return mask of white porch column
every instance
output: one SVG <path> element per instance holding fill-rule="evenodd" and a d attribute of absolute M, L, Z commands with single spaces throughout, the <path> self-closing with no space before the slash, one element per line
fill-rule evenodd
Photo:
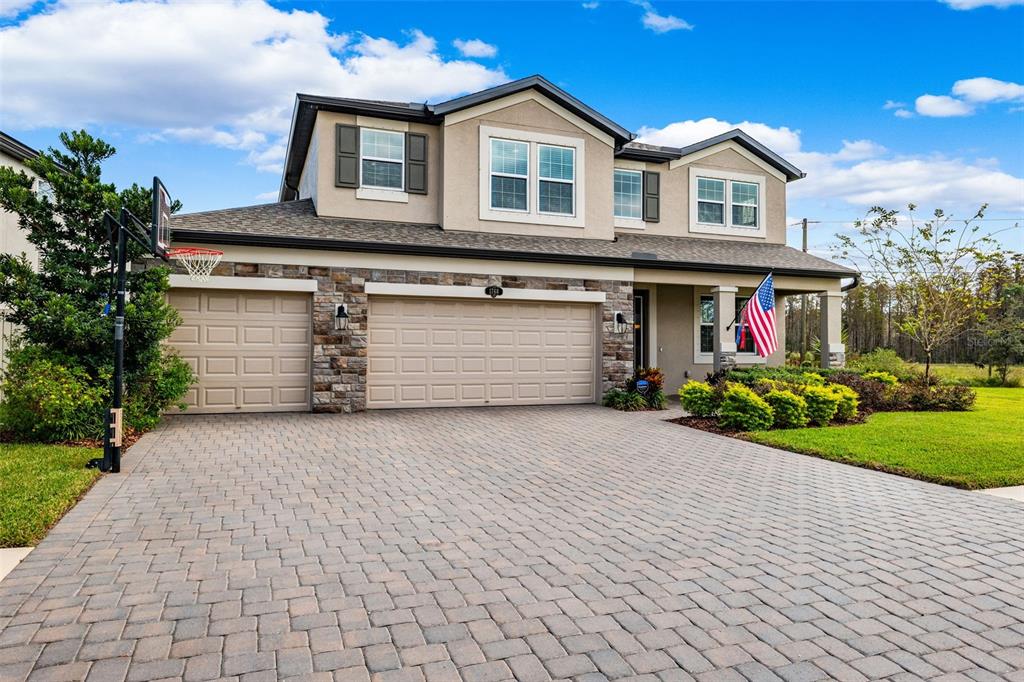
<path fill-rule="evenodd" d="M 735 299 L 738 288 L 733 286 L 717 286 L 712 288 L 714 307 L 714 343 L 713 368 L 716 372 L 722 369 L 730 369 L 736 365 L 736 356 L 735 329 L 730 326 L 734 321 L 736 312 Z"/>
<path fill-rule="evenodd" d="M 821 354 L 821 367 L 827 369 L 831 367 L 843 367 L 845 363 L 845 346 L 842 342 L 841 335 L 841 323 L 842 303 L 845 296 L 845 292 L 829 291 L 819 293 L 820 324 L 819 335 Z"/>

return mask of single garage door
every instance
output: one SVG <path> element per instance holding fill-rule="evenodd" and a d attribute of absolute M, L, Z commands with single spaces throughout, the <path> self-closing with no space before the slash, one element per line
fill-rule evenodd
<path fill-rule="evenodd" d="M 169 291 L 169 300 L 179 311 L 184 321 L 170 338 L 170 343 L 192 367 L 199 380 L 186 397 L 190 413 L 270 412 L 275 411 L 308 411 L 310 407 L 311 319 L 311 294 L 293 293 L 182 288 Z"/>
<path fill-rule="evenodd" d="M 589 304 L 384 297 L 369 297 L 368 332 L 368 408 L 382 408 L 579 403 L 595 403 L 597 305 Z"/>

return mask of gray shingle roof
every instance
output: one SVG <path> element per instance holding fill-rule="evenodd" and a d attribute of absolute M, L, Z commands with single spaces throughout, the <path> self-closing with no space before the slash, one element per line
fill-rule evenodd
<path fill-rule="evenodd" d="M 852 276 L 856 271 L 784 245 L 686 237 L 622 234 L 614 241 L 571 238 L 511 235 L 443 230 L 438 225 L 363 220 L 317 216 L 310 199 L 173 216 L 171 225 L 173 240 L 214 244 L 239 244 L 481 258 L 605 264 L 650 268 L 752 272 L 775 270 L 778 274 L 819 275 L 841 277 Z"/>

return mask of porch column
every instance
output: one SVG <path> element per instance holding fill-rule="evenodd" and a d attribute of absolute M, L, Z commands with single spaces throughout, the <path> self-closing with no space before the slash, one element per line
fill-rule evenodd
<path fill-rule="evenodd" d="M 844 292 L 829 292 L 819 292 L 820 325 L 819 334 L 821 353 L 821 367 L 825 369 L 836 367 L 843 367 L 845 363 L 845 346 L 842 342 L 841 333 L 841 321 L 842 303 L 845 296 Z"/>
<path fill-rule="evenodd" d="M 714 341 L 713 368 L 716 372 L 722 369 L 732 369 L 736 364 L 736 356 L 735 329 L 730 326 L 734 321 L 736 312 L 735 299 L 738 288 L 733 286 L 717 286 L 712 288 L 714 307 Z"/>

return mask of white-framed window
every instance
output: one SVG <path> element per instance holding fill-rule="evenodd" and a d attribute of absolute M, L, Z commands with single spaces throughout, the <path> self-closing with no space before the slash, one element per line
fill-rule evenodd
<path fill-rule="evenodd" d="M 500 128 L 480 125 L 480 193 L 479 218 L 486 220 L 583 228 L 584 176 L 576 170 L 585 166 L 583 139 L 535 131 Z"/>
<path fill-rule="evenodd" d="M 55 201 L 55 195 L 52 186 L 46 181 L 42 179 L 37 179 L 36 181 L 35 192 L 36 196 L 41 199 L 48 199 L 51 203 Z"/>
<path fill-rule="evenodd" d="M 539 144 L 538 149 L 538 210 L 542 213 L 569 215 L 574 215 L 575 152 L 573 148 Z"/>
<path fill-rule="evenodd" d="M 766 229 L 763 206 L 766 182 L 765 177 L 722 170 L 690 167 L 690 231 L 717 234 L 733 234 L 757 237 L 766 237 Z"/>
<path fill-rule="evenodd" d="M 497 210 L 504 210 L 525 212 L 529 211 L 529 144 L 521 141 L 492 138 L 490 142 L 490 208 Z"/>
<path fill-rule="evenodd" d="M 622 169 L 614 169 L 613 190 L 614 217 L 626 219 L 642 220 L 642 196 L 643 176 L 642 171 Z"/>
<path fill-rule="evenodd" d="M 732 180 L 731 184 L 732 214 L 732 224 L 737 227 L 752 228 L 757 228 L 759 217 L 759 184 Z"/>
<path fill-rule="evenodd" d="M 404 187 L 405 137 L 402 132 L 364 128 L 360 128 L 360 153 L 361 173 L 360 186 L 365 187 L 402 191 Z"/>
<path fill-rule="evenodd" d="M 714 355 L 714 296 L 709 293 L 703 293 L 697 292 L 695 296 L 695 348 L 694 356 L 695 364 L 712 364 Z M 748 328 L 745 341 L 742 346 L 737 345 L 737 358 L 746 364 L 759 364 L 765 361 L 756 352 L 753 337 Z M 738 327 L 740 312 L 750 296 L 741 296 L 737 295 L 735 299 L 736 318 L 728 333 L 735 335 Z"/>
<path fill-rule="evenodd" d="M 711 178 L 697 177 L 697 218 L 700 223 L 719 225 L 725 225 L 725 180 Z"/>

